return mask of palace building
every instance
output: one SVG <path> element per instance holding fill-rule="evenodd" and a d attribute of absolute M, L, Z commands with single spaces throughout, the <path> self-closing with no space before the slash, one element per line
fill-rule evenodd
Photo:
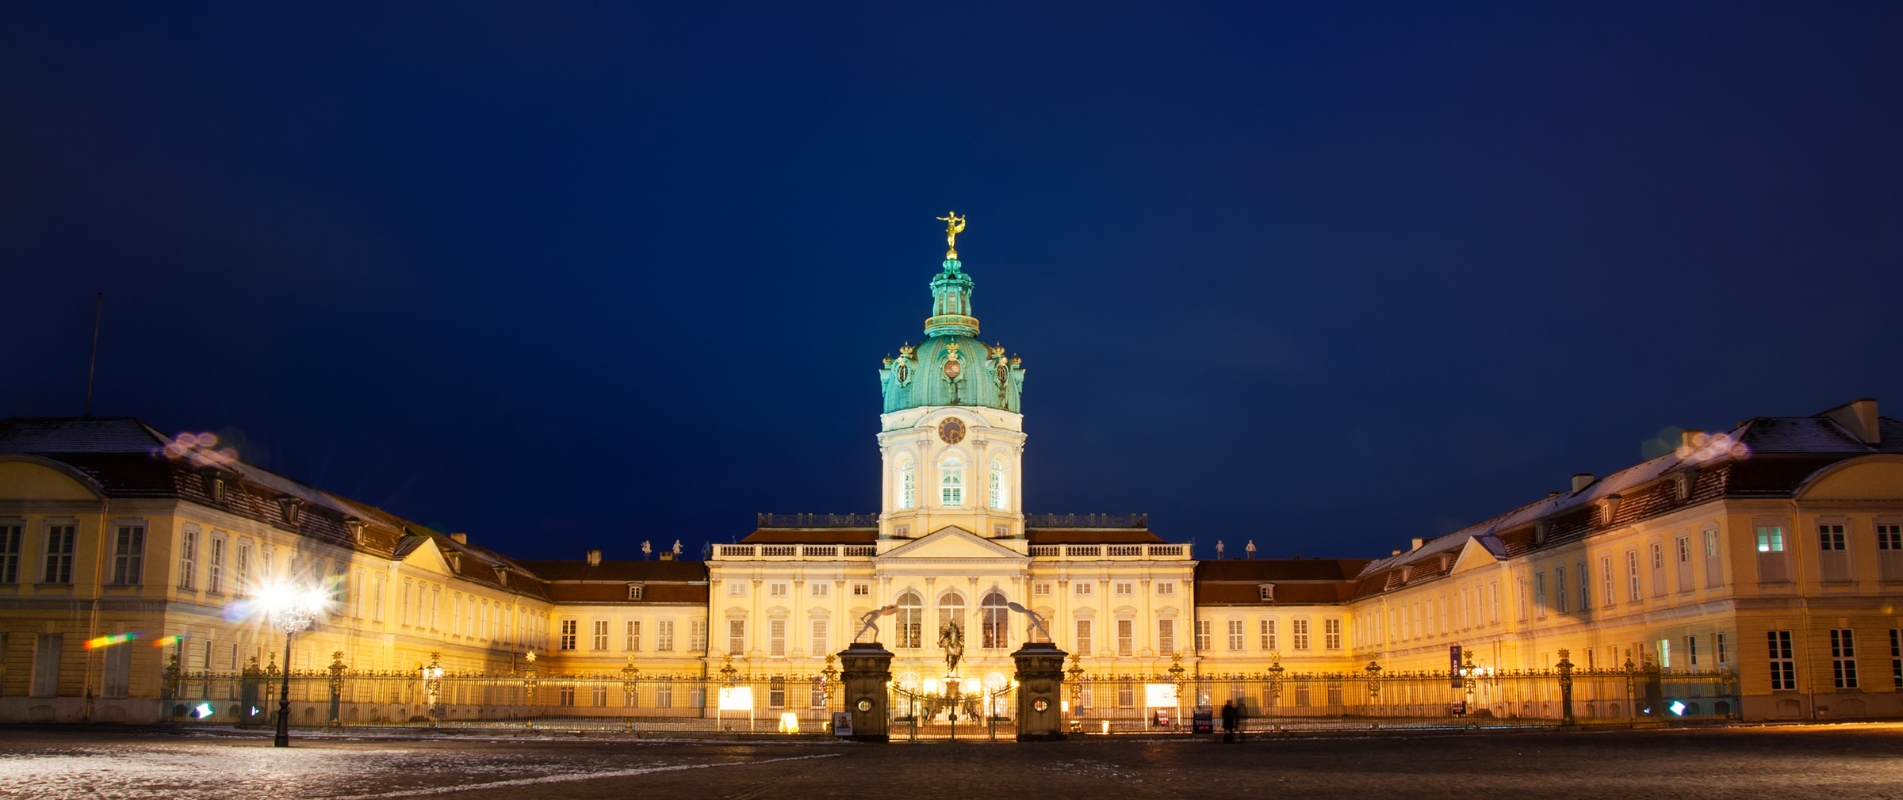
<path fill-rule="evenodd" d="M 996 687 L 1012 677 L 1011 651 L 1046 634 L 1090 675 L 1159 676 L 1178 666 L 1192 675 L 1358 674 L 1374 662 L 1391 673 L 1445 668 L 1455 644 L 1480 670 L 1615 669 L 1632 662 L 1665 671 L 1729 671 L 1739 684 L 1737 714 L 1751 720 L 1902 716 L 1903 426 L 1863 399 L 1810 417 L 1755 417 L 1721 433 L 1689 432 L 1678 450 L 1603 477 L 1579 475 L 1563 490 L 1446 536 L 1420 538 L 1382 558 L 1253 559 L 1196 559 L 1189 546 L 1152 533 L 1146 516 L 1027 514 L 1023 361 L 980 339 L 971 278 L 948 249 L 919 344 L 906 344 L 880 367 L 879 512 L 865 515 L 761 514 L 751 534 L 686 561 L 679 544 L 645 560 L 522 560 L 246 463 L 207 436 L 170 436 L 133 418 L 0 420 L 0 721 L 157 720 L 163 674 L 172 655 L 187 674 L 276 666 L 285 639 L 244 611 L 247 597 L 274 580 L 326 587 L 329 613 L 293 644 L 289 668 L 319 671 L 334 662 L 365 673 L 400 674 L 433 663 L 471 674 L 518 674 L 532 659 L 548 674 L 605 674 L 635 666 L 643 675 L 703 679 L 721 669 L 752 675 L 815 675 L 873 619 L 899 686 L 928 690 L 946 677 L 946 652 L 959 649 L 961 679 Z M 1334 687 L 1289 713 L 1347 714 Z M 699 687 L 669 705 L 700 714 L 710 703 Z M 1202 541 L 1247 541 L 1243 532 L 1193 531 Z M 1035 611 L 1042 630 L 1009 606 Z"/>

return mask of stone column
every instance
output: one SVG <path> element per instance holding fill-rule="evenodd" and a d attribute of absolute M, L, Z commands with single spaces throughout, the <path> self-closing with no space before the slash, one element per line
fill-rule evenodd
<path fill-rule="evenodd" d="M 1062 726 L 1063 666 L 1067 654 L 1053 643 L 1029 642 L 1013 653 L 1017 671 L 1017 740 L 1021 742 L 1059 740 L 1065 738 Z"/>
<path fill-rule="evenodd" d="M 841 678 L 844 694 L 844 704 L 852 719 L 852 731 L 851 740 L 883 743 L 888 741 L 888 714 L 889 691 L 887 684 L 891 679 L 890 666 L 893 654 L 875 641 L 852 644 L 839 653 L 842 666 Z"/>

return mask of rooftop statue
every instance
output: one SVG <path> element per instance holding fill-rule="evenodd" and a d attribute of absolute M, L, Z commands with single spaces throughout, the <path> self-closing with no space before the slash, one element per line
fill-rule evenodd
<path fill-rule="evenodd" d="M 948 217 L 935 218 L 948 224 L 946 226 L 948 247 L 947 258 L 956 259 L 957 255 L 955 248 L 955 237 L 966 229 L 966 217 L 957 215 L 954 211 L 948 211 Z"/>

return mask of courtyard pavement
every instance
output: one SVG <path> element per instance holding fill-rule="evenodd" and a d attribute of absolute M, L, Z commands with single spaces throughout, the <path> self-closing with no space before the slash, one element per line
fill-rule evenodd
<path fill-rule="evenodd" d="M 0 728 L 0 796 L 42 798 L 268 798 L 275 800 L 430 797 L 480 798 L 766 797 L 900 797 L 905 798 L 1198 796 L 1211 797 L 1649 797 L 1903 797 L 1903 724 L 1847 724 L 1669 730 L 1409 735 L 1269 739 L 1229 745 L 1207 740 L 1091 740 L 1034 744 L 944 743 L 853 745 L 826 742 L 753 744 L 666 742 L 570 737 L 386 736 L 299 736 L 293 749 L 271 748 L 269 733 L 154 729 Z"/>

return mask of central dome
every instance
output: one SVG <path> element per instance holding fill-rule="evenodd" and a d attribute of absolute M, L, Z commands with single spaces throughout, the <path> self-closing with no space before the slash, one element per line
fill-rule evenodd
<path fill-rule="evenodd" d="M 971 315 L 972 281 L 956 258 L 947 258 L 939 275 L 930 283 L 934 298 L 933 314 L 925 322 L 926 339 L 919 346 L 903 345 L 896 357 L 887 357 L 880 372 L 885 413 L 925 406 L 983 406 L 1021 414 L 1020 397 L 1023 378 L 1021 359 L 1007 356 L 1003 345 L 987 345 L 977 338 L 978 320 Z"/>

